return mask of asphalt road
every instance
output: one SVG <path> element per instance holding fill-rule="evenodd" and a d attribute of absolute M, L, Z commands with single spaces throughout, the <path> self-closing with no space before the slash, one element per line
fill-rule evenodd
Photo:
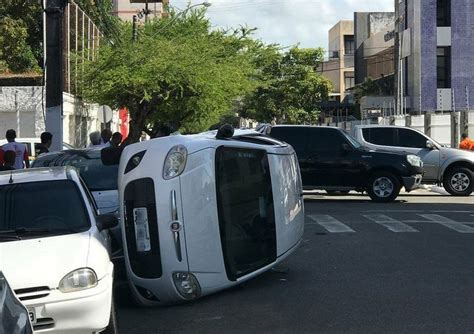
<path fill-rule="evenodd" d="M 118 282 L 116 292 L 120 333 L 382 333 L 474 333 L 474 197 L 458 198 L 425 192 L 418 192 L 412 195 L 400 196 L 397 202 L 389 204 L 372 203 L 366 196 L 331 197 L 315 193 L 305 197 L 306 225 L 303 244 L 279 271 L 271 271 L 239 287 L 210 296 L 189 304 L 148 309 L 133 307 L 125 284 Z"/>

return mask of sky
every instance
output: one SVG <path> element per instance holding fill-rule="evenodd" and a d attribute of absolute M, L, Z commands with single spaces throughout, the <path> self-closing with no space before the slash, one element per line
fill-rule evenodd
<path fill-rule="evenodd" d="M 327 36 L 328 30 L 340 20 L 345 19 L 352 19 L 355 11 L 361 12 L 394 11 L 394 0 L 258 0 L 207 0 L 212 4 L 208 11 L 208 16 L 215 27 L 226 28 L 244 26 L 259 29 L 254 33 L 256 37 L 267 43 L 277 43 L 283 46 L 292 46 L 298 44 L 302 47 L 319 47 L 328 48 Z M 186 8 L 189 0 L 170 0 L 171 5 L 181 9 Z M 199 4 L 204 0 L 192 0 L 191 4 Z"/>

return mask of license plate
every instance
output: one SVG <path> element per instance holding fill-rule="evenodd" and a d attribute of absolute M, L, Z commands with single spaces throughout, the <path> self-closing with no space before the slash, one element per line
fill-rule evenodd
<path fill-rule="evenodd" d="M 28 313 L 30 320 L 33 325 L 36 324 L 37 320 L 36 316 L 35 309 L 31 308 L 27 308 Z"/>
<path fill-rule="evenodd" d="M 149 229 L 147 212 L 147 208 L 135 208 L 133 211 L 135 231 L 136 247 L 138 252 L 147 252 L 151 250 L 151 245 Z"/>

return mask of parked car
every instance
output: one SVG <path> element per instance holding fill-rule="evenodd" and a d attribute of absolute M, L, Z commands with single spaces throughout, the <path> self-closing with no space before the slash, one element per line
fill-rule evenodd
<path fill-rule="evenodd" d="M 41 142 L 40 138 L 16 138 L 15 141 L 19 143 L 25 144 L 27 148 L 29 154 L 29 158 L 30 162 L 34 161 L 36 158 L 36 152 L 37 144 L 38 146 Z M 75 147 L 67 143 L 63 142 L 63 149 L 66 150 L 71 149 L 75 149 Z M 1 146 L 7 143 L 7 139 L 4 139 L 0 140 L 0 146 Z"/>
<path fill-rule="evenodd" d="M 88 148 L 86 149 L 78 149 L 47 153 L 40 156 L 33 162 L 32 168 L 42 167 L 65 166 L 72 166 L 77 168 L 82 178 L 93 196 L 99 210 L 100 214 L 111 213 L 118 215 L 118 188 L 117 184 L 118 170 L 118 165 L 103 165 L 101 158 L 101 152 L 102 148 Z M 120 256 L 122 249 L 122 239 L 119 225 L 111 230 L 113 241 L 113 250 L 114 256 Z"/>
<path fill-rule="evenodd" d="M 29 313 L 24 305 L 18 300 L 10 286 L 2 271 L 0 271 L 0 333 L 33 334 L 33 328 L 30 320 Z"/>
<path fill-rule="evenodd" d="M 125 261 L 132 294 L 140 305 L 152 305 L 177 303 L 195 299 L 244 282 L 268 270 L 292 254 L 301 241 L 304 228 L 304 208 L 300 173 L 294 151 L 289 145 L 252 131 L 241 131 L 234 135 L 231 127 L 225 127 L 219 131 L 187 136 L 179 135 L 159 138 L 127 146 L 121 155 L 119 173 L 119 197 L 124 245 Z"/>
<path fill-rule="evenodd" d="M 76 170 L 70 166 L 29 170 L 0 172 L 0 256 L 1 268 L 19 299 L 27 307 L 35 331 L 42 331 L 61 333 L 96 333 L 105 329 L 107 333 L 116 333 L 116 326 L 113 299 L 113 265 L 109 257 L 110 243 L 107 230 L 118 223 L 114 215 L 98 215 L 92 198 Z"/>
<path fill-rule="evenodd" d="M 418 155 L 423 160 L 425 172 L 423 178 L 423 183 L 443 185 L 446 191 L 452 195 L 457 196 L 468 196 L 474 191 L 474 152 L 445 147 L 441 145 L 434 140 L 417 130 L 411 128 L 399 126 L 390 126 L 365 125 L 354 127 L 354 135 L 363 145 L 373 149 L 381 149 Z"/>
<path fill-rule="evenodd" d="M 266 131 L 269 136 L 288 143 L 294 147 L 298 157 L 304 189 L 321 189 L 331 192 L 337 191 L 346 192 L 353 190 L 361 192 L 367 191 L 371 199 L 378 202 L 391 202 L 397 197 L 402 187 L 409 191 L 417 188 L 421 183 L 423 171 L 421 159 L 415 155 L 368 150 L 355 139 L 339 128 L 331 127 L 281 125 L 268 127 Z"/>

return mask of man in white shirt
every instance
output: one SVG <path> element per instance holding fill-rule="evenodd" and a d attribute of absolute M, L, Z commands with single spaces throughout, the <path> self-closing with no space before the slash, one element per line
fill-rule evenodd
<path fill-rule="evenodd" d="M 15 130 L 9 129 L 6 133 L 6 138 L 8 142 L 1 147 L 2 152 L 11 151 L 15 152 L 15 163 L 14 165 L 15 169 L 21 169 L 30 167 L 29 162 L 29 154 L 26 146 L 27 145 L 15 142 L 16 134 Z"/>

